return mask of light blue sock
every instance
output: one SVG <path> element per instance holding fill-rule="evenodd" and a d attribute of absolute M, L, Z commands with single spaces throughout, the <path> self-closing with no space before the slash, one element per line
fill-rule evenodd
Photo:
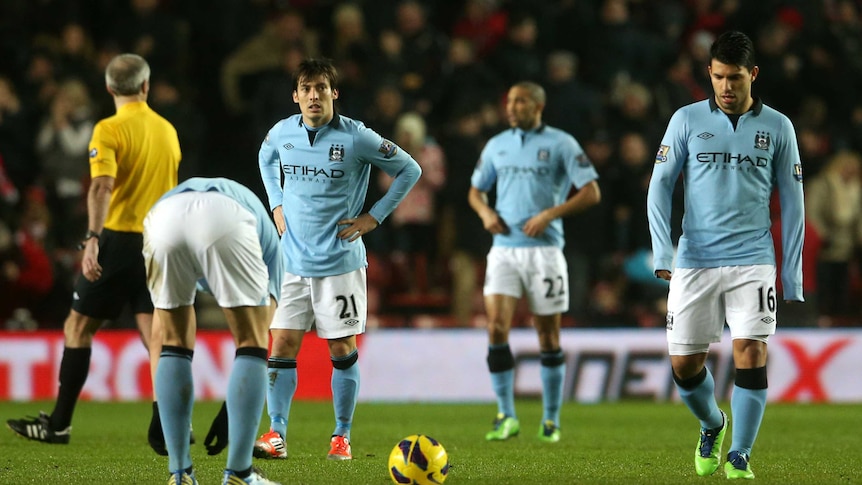
<path fill-rule="evenodd" d="M 291 405 L 298 383 L 296 359 L 270 357 L 268 363 L 268 370 L 267 407 L 272 430 L 278 432 L 282 438 L 286 438 L 287 428 Z"/>
<path fill-rule="evenodd" d="M 244 471 L 252 467 L 252 452 L 264 403 L 267 379 L 266 372 L 266 348 L 244 347 L 237 349 L 227 388 L 227 406 L 229 422 L 228 433 L 230 441 L 227 457 L 227 470 Z"/>
<path fill-rule="evenodd" d="M 542 421 L 552 421 L 558 428 L 560 425 L 560 412 L 563 400 L 563 386 L 565 374 L 564 353 L 560 350 L 555 352 L 540 352 L 541 365 L 540 374 L 543 390 L 542 396 L 543 404 L 543 416 Z"/>
<path fill-rule="evenodd" d="M 748 389 L 734 386 L 731 398 L 731 409 L 734 422 L 732 429 L 732 450 L 741 452 L 750 455 L 755 440 L 764 414 L 767 397 L 767 389 Z"/>
<path fill-rule="evenodd" d="M 490 344 L 488 348 L 487 362 L 490 373 L 492 388 L 496 396 L 498 407 L 498 413 L 517 418 L 515 411 L 514 396 L 514 358 L 508 343 Z"/>
<path fill-rule="evenodd" d="M 331 357 L 334 368 L 331 379 L 331 384 L 336 424 L 333 434 L 343 436 L 350 439 L 351 427 L 359 391 L 360 379 L 360 370 L 356 362 L 359 350 L 355 350 L 346 356 L 340 357 Z"/>
<path fill-rule="evenodd" d="M 705 376 L 703 381 L 693 387 L 682 387 L 678 381 L 676 381 L 676 387 L 681 399 L 700 422 L 702 428 L 711 429 L 721 427 L 723 423 L 723 419 L 715 398 L 715 388 L 714 379 L 709 369 L 705 367 Z"/>
<path fill-rule="evenodd" d="M 514 397 L 514 368 L 506 371 L 490 373 L 492 386 L 497 398 L 498 412 L 511 417 L 517 418 L 515 410 Z"/>
<path fill-rule="evenodd" d="M 159 398 L 158 402 L 160 418 L 166 446 L 168 453 L 168 465 L 169 471 L 174 472 L 184 470 L 192 466 L 189 441 L 191 416 L 194 400 L 194 389 L 192 371 L 192 358 L 193 354 L 191 350 L 172 346 L 163 346 L 156 372 L 155 392 Z"/>

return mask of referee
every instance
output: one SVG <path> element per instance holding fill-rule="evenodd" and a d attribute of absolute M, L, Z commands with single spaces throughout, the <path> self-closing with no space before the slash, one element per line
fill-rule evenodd
<path fill-rule="evenodd" d="M 106 89 L 113 97 L 117 113 L 96 123 L 89 148 L 91 182 L 87 196 L 88 229 L 80 246 L 83 250 L 82 275 L 75 283 L 71 310 L 64 324 L 65 345 L 59 373 L 59 389 L 54 409 L 50 415 L 40 412 L 37 418 L 7 420 L 8 427 L 24 438 L 54 444 L 69 443 L 74 408 L 87 378 L 90 366 L 92 339 L 104 320 L 116 320 L 127 303 L 133 313 L 143 341 L 152 354 L 158 355 L 160 345 L 150 346 L 153 323 L 153 307 L 146 283 L 146 273 L 142 254 L 144 217 L 159 197 L 177 185 L 177 174 L 181 153 L 176 129 L 148 106 L 150 67 L 144 58 L 133 54 L 121 54 L 112 59 L 105 70 Z M 160 341 L 160 332 L 155 341 Z"/>

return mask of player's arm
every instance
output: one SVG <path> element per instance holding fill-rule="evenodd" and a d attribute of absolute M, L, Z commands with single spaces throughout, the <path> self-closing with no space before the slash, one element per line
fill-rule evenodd
<path fill-rule="evenodd" d="M 102 275 L 102 268 L 98 261 L 99 247 L 99 240 L 108 214 L 115 178 L 110 176 L 103 175 L 92 179 L 87 195 L 88 231 L 84 241 L 84 254 L 82 260 L 82 272 L 85 278 L 91 281 L 95 281 Z"/>
<path fill-rule="evenodd" d="M 781 207 L 782 251 L 781 274 L 784 297 L 786 301 L 804 301 L 802 285 L 802 254 L 804 239 L 805 212 L 802 179 L 802 167 L 794 129 L 789 119 L 784 118 L 780 138 L 776 146 L 774 157 L 776 164 L 776 179 Z"/>
<path fill-rule="evenodd" d="M 489 155 L 493 151 L 489 147 L 492 142 L 488 143 L 483 150 L 471 177 L 471 186 L 468 192 L 468 203 L 481 219 L 484 228 L 492 234 L 508 234 L 509 230 L 508 226 L 495 209 L 488 204 L 488 193 L 496 182 L 496 172 Z"/>
<path fill-rule="evenodd" d="M 286 229 L 286 223 L 283 214 L 282 204 L 284 199 L 281 183 L 281 163 L 279 157 L 277 148 L 273 141 L 278 130 L 283 122 L 278 122 L 270 131 L 261 144 L 258 158 L 261 177 L 267 196 L 269 208 L 272 213 L 279 235 L 283 234 Z"/>
<path fill-rule="evenodd" d="M 84 252 L 81 265 L 83 276 L 90 281 L 95 281 L 101 276 L 102 268 L 98 262 L 99 248 L 99 239 L 104 228 L 110 206 L 111 197 L 117 173 L 117 159 L 116 152 L 118 144 L 117 134 L 100 121 L 94 128 L 93 133 L 89 146 L 89 158 L 91 182 L 87 196 L 88 231 L 82 243 Z"/>
<path fill-rule="evenodd" d="M 419 165 L 412 156 L 393 142 L 385 139 L 372 130 L 364 126 L 360 126 L 355 134 L 358 157 L 362 163 L 369 163 L 381 169 L 393 178 L 389 187 L 382 197 L 373 204 L 368 214 L 378 224 L 391 214 L 397 206 L 406 196 L 420 178 L 422 171 Z"/>
<path fill-rule="evenodd" d="M 536 237 L 542 234 L 550 223 L 555 219 L 573 215 L 599 203 L 601 199 L 601 193 L 597 181 L 598 175 L 588 158 L 574 138 L 568 137 L 560 144 L 561 157 L 567 173 L 577 190 L 574 194 L 561 204 L 546 209 L 531 218 L 524 224 L 523 229 L 524 234 L 530 237 Z"/>
<path fill-rule="evenodd" d="M 682 110 L 678 110 L 671 119 L 656 155 L 653 171 L 648 190 L 647 201 L 647 212 L 651 236 L 654 264 L 654 270 L 657 277 L 668 280 L 670 279 L 673 261 L 673 245 L 670 225 L 672 206 L 672 194 L 683 166 L 688 156 L 687 147 L 687 122 L 685 114 Z"/>

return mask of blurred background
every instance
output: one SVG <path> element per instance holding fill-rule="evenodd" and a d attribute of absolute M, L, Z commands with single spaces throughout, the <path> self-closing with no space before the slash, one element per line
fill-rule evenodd
<path fill-rule="evenodd" d="M 75 246 L 86 230 L 87 146 L 95 122 L 115 111 L 104 85 L 104 66 L 117 53 L 132 52 L 145 56 L 152 68 L 150 105 L 177 127 L 183 152 L 180 176 L 226 176 L 244 183 L 264 197 L 256 160 L 260 143 L 273 123 L 299 111 L 291 98 L 293 69 L 307 56 L 332 57 L 341 72 L 338 112 L 361 121 L 413 154 L 425 172 L 417 187 L 382 226 L 364 238 L 369 251 L 370 327 L 481 327 L 484 322 L 481 289 L 490 237 L 466 201 L 470 176 L 486 139 L 506 127 L 501 105 L 508 87 L 519 80 L 539 81 L 549 93 L 543 120 L 576 136 L 599 171 L 603 200 L 597 207 L 565 221 L 572 307 L 563 322 L 566 327 L 664 327 L 666 285 L 653 277 L 645 200 L 654 155 L 670 115 L 681 106 L 712 95 L 706 71 L 711 43 L 723 30 L 742 30 L 754 40 L 761 72 L 752 89 L 766 103 L 789 115 L 796 128 L 805 174 L 807 224 L 804 257 L 806 303 L 779 309 L 779 325 L 805 327 L 862 326 L 862 9 L 859 0 L 453 0 L 449 1 L 387 0 L 3 0 L 0 4 L 0 329 L 60 329 L 69 308 L 80 255 Z M 198 302 L 201 326 L 220 327 L 221 315 L 203 296 Z M 368 196 L 369 206 L 387 189 L 387 176 L 374 171 Z M 516 324 L 529 326 L 526 308 L 521 308 Z"/>

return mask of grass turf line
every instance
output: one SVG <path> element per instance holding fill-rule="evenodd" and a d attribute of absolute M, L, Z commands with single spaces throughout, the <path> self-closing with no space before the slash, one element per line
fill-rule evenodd
<path fill-rule="evenodd" d="M 536 400 L 519 400 L 517 404 L 522 435 L 509 441 L 489 443 L 484 440 L 497 408 L 492 404 L 399 404 L 359 403 L 352 432 L 354 461 L 336 462 L 325 459 L 334 420 L 331 402 L 293 402 L 287 442 L 289 457 L 286 461 L 253 460 L 274 480 L 289 484 L 391 484 L 386 468 L 389 452 L 401 437 L 419 432 L 439 439 L 449 453 L 451 468 L 446 484 L 644 484 L 705 483 L 725 479 L 721 470 L 712 477 L 700 478 L 694 474 L 693 455 L 698 435 L 698 423 L 682 405 L 630 402 L 585 405 L 565 403 L 562 413 L 562 441 L 556 444 L 541 443 L 536 437 L 541 419 L 541 403 Z M 88 484 L 93 483 L 152 484 L 167 483 L 167 458 L 155 455 L 145 442 L 150 415 L 150 403 L 109 403 L 81 402 L 76 409 L 71 445 L 50 445 L 19 439 L 8 429 L 0 433 L 0 484 Z M 862 444 L 859 428 L 862 405 L 769 404 L 753 453 L 752 464 L 759 484 L 839 484 L 862 483 L 858 454 Z M 219 484 L 227 453 L 208 457 L 202 442 L 221 402 L 198 402 L 194 409 L 194 426 L 197 444 L 191 447 L 197 476 L 202 485 Z M 0 402 L 0 417 L 4 420 L 51 409 L 52 402 L 24 403 Z M 263 415 L 260 430 L 267 431 L 268 419 Z M 727 433 L 725 453 L 732 437 Z"/>

